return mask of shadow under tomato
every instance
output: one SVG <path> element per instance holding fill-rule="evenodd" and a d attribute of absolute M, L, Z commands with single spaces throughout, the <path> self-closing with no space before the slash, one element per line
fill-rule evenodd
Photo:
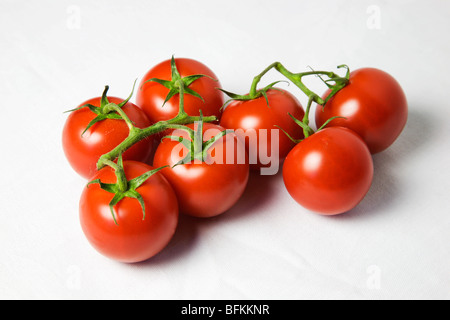
<path fill-rule="evenodd" d="M 212 227 L 216 224 L 241 218 L 245 215 L 252 214 L 257 214 L 274 196 L 273 188 L 281 176 L 281 170 L 275 175 L 261 175 L 256 171 L 250 173 L 248 184 L 243 194 L 238 202 L 229 210 L 218 216 L 209 218 L 198 218 L 180 214 L 178 226 L 176 231 L 172 239 L 166 247 L 157 255 L 145 261 L 138 263 L 137 265 L 153 266 L 171 262 L 173 260 L 181 259 L 194 249 L 201 239 L 201 229 Z"/>
<path fill-rule="evenodd" d="M 159 253 L 155 256 L 145 261 L 138 263 L 138 265 L 152 265 L 154 266 L 162 264 L 169 263 L 173 260 L 181 259 L 194 249 L 199 240 L 197 219 L 186 215 L 180 214 L 177 228 L 173 237 L 167 246 Z"/>
<path fill-rule="evenodd" d="M 354 218 L 359 216 L 364 217 L 385 212 L 388 207 L 398 199 L 402 191 L 401 186 L 402 182 L 398 180 L 396 173 L 399 167 L 419 153 L 427 152 L 427 143 L 433 136 L 436 130 L 435 126 L 436 120 L 432 118 L 430 114 L 421 113 L 415 110 L 424 110 L 427 108 L 410 108 L 407 124 L 396 142 L 387 149 L 377 154 L 373 155 L 374 169 L 374 173 L 373 182 L 371 188 L 366 196 L 357 207 L 346 213 L 334 217 L 340 219 Z"/>
<path fill-rule="evenodd" d="M 275 194 L 274 190 L 282 177 L 281 169 L 274 175 L 261 175 L 259 171 L 251 171 L 250 174 L 248 184 L 244 193 L 238 202 L 228 211 L 221 215 L 216 217 L 217 220 L 225 220 L 229 221 L 242 218 L 244 216 L 252 214 L 258 214 L 261 210 L 263 208 L 275 198 Z"/>

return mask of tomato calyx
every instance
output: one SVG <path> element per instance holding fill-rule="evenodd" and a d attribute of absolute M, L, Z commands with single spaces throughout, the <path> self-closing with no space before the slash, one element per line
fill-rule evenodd
<path fill-rule="evenodd" d="M 207 77 L 215 81 L 219 81 L 207 75 L 201 74 L 192 75 L 184 77 L 181 76 L 176 65 L 174 56 L 172 56 L 171 61 L 171 80 L 167 80 L 155 78 L 152 78 L 143 83 L 145 84 L 149 82 L 155 82 L 160 84 L 169 89 L 169 93 L 166 97 L 162 107 L 174 96 L 177 94 L 180 94 L 181 88 L 181 82 L 185 94 L 189 94 L 196 97 L 200 99 L 204 102 L 204 100 L 202 96 L 193 90 L 188 87 L 197 80 L 204 77 Z"/>
<path fill-rule="evenodd" d="M 148 127 L 143 129 L 135 127 L 129 119 L 124 118 L 130 128 L 130 132 L 128 137 L 114 149 L 100 157 L 97 163 L 97 169 L 99 170 L 112 161 L 116 159 L 128 149 L 138 142 L 150 136 L 164 131 L 178 125 L 184 125 L 193 123 L 200 120 L 206 122 L 213 122 L 217 120 L 216 116 L 208 116 L 204 117 L 194 116 L 189 116 L 184 109 L 184 102 L 185 86 L 183 81 L 179 80 L 178 79 L 177 84 L 179 87 L 179 92 L 180 96 L 179 101 L 179 110 L 177 116 L 167 121 L 160 121 Z"/>
<path fill-rule="evenodd" d="M 305 114 L 302 120 L 296 119 L 292 114 L 288 113 L 288 114 L 293 120 L 293 121 L 303 129 L 303 133 L 304 137 L 303 139 L 295 139 L 287 133 L 284 129 L 279 126 L 275 126 L 277 127 L 281 130 L 282 130 L 284 134 L 286 134 L 288 138 L 296 144 L 302 141 L 317 132 L 323 129 L 332 121 L 338 118 L 344 118 L 345 120 L 345 117 L 339 116 L 335 116 L 330 118 L 319 128 L 315 131 L 309 126 L 309 115 L 311 107 L 312 104 L 315 98 L 314 94 L 309 97 L 309 98 L 307 106 L 305 112 Z"/>
<path fill-rule="evenodd" d="M 122 109 L 129 101 L 133 94 L 136 82 L 135 80 L 131 94 L 125 100 L 118 104 L 113 103 L 109 102 L 107 95 L 110 86 L 106 85 L 104 90 L 102 94 L 100 106 L 95 106 L 91 104 L 86 104 L 74 109 L 66 111 L 65 113 L 77 111 L 84 108 L 89 108 L 96 116 L 87 126 L 81 135 L 83 136 L 85 132 L 91 128 L 95 124 L 99 122 L 107 119 L 120 120 L 124 120 L 127 124 L 130 129 L 133 125 L 131 121 Z"/>
<path fill-rule="evenodd" d="M 331 71 L 316 71 L 311 68 L 311 71 L 296 73 L 294 73 L 285 68 L 280 62 L 274 62 L 265 69 L 258 75 L 254 77 L 250 90 L 250 94 L 256 93 L 256 89 L 263 76 L 273 69 L 275 69 L 289 80 L 301 90 L 309 99 L 318 104 L 324 106 L 329 99 L 349 83 L 350 71 L 348 65 L 341 65 L 337 67 L 339 69 L 344 68 L 348 69 L 346 75 L 342 77 Z M 312 75 L 318 76 L 326 85 L 331 91 L 330 95 L 326 99 L 322 99 L 319 95 L 310 90 L 303 82 L 303 78 Z M 323 77 L 327 77 L 326 81 Z"/>
<path fill-rule="evenodd" d="M 287 81 L 276 81 L 259 90 L 256 90 L 245 95 L 241 95 L 222 89 L 218 89 L 230 97 L 230 99 L 225 102 L 221 109 L 225 109 L 226 105 L 233 101 L 248 101 L 260 98 L 260 97 L 264 97 L 266 101 L 268 107 L 270 108 L 269 101 L 267 94 L 267 91 L 271 89 L 274 90 L 281 90 L 273 86 L 281 82 L 285 82 L 289 84 Z"/>
<path fill-rule="evenodd" d="M 143 220 L 145 219 L 146 213 L 145 203 L 141 194 L 136 190 L 153 175 L 167 166 L 161 167 L 147 172 L 142 175 L 130 180 L 127 180 L 124 170 L 122 156 L 119 156 L 117 163 L 109 162 L 106 164 L 114 169 L 117 180 L 117 183 L 103 183 L 99 178 L 88 183 L 87 187 L 93 184 L 98 184 L 101 189 L 114 194 L 113 198 L 109 204 L 110 210 L 114 221 L 117 226 L 118 224 L 114 211 L 114 207 L 123 199 L 126 197 L 138 200 L 143 212 Z"/>
<path fill-rule="evenodd" d="M 345 77 L 333 76 L 329 78 L 331 79 L 325 80 L 324 80 L 320 74 L 321 73 L 317 74 L 317 75 L 327 87 L 331 90 L 330 94 L 328 94 L 324 101 L 322 105 L 322 109 L 323 109 L 328 101 L 343 88 L 349 83 L 350 75 L 350 68 L 346 65 L 344 64 L 337 67 L 338 69 L 343 68 L 347 69 Z M 334 85 L 330 84 L 330 82 L 334 82 L 335 84 Z"/>
<path fill-rule="evenodd" d="M 281 130 L 282 130 L 285 135 L 293 142 L 297 144 L 315 133 L 325 128 L 327 124 L 334 120 L 335 119 L 340 118 L 344 118 L 345 120 L 345 117 L 336 116 L 332 117 L 325 122 L 322 126 L 315 131 L 306 123 L 297 119 L 291 114 L 287 114 L 293 119 L 293 121 L 303 129 L 304 137 L 303 139 L 295 139 L 290 135 L 284 129 L 279 126 L 275 126 L 277 127 Z"/>
<path fill-rule="evenodd" d="M 269 84 L 268 86 L 261 90 L 257 90 L 257 87 L 263 76 L 273 69 L 275 69 L 299 88 L 308 98 L 308 102 L 303 119 L 301 121 L 294 118 L 290 113 L 289 115 L 303 130 L 303 134 L 305 139 L 314 133 L 314 131 L 309 125 L 309 115 L 312 103 L 314 102 L 324 107 L 327 102 L 338 92 L 346 86 L 349 82 L 350 74 L 350 68 L 346 65 L 341 65 L 336 68 L 340 69 L 343 68 L 347 69 L 346 75 L 342 77 L 331 71 L 316 71 L 311 68 L 311 71 L 298 73 L 294 73 L 285 68 L 280 62 L 274 62 L 265 69 L 258 75 L 254 77 L 248 96 L 242 96 L 224 91 L 227 94 L 234 100 L 250 100 L 253 98 L 263 95 L 267 98 L 266 93 L 268 89 L 272 89 L 274 85 L 280 82 L 280 81 Z M 318 76 L 323 83 L 330 89 L 330 94 L 324 99 L 307 87 L 303 82 L 303 78 L 312 75 Z M 276 126 L 280 129 L 295 143 L 299 143 L 299 140 L 294 139 L 284 130 L 278 126 Z M 326 122 L 326 124 L 335 119 L 337 117 L 333 117 Z M 327 76 L 327 80 L 323 78 Z M 322 129 L 325 125 L 318 129 Z"/>
<path fill-rule="evenodd" d="M 294 73 L 285 68 L 280 62 L 274 62 L 265 69 L 258 75 L 254 77 L 250 90 L 248 95 L 238 95 L 222 90 L 225 93 L 235 100 L 251 100 L 259 97 L 273 87 L 273 86 L 282 81 L 278 81 L 270 84 L 263 89 L 257 90 L 258 85 L 264 75 L 266 75 L 270 70 L 274 69 L 280 73 L 301 90 L 309 99 L 311 101 L 323 106 L 339 91 L 349 83 L 350 74 L 350 70 L 348 66 L 344 64 L 337 67 L 339 69 L 343 68 L 347 69 L 346 75 L 342 77 L 331 71 L 317 71 L 312 69 L 306 72 Z M 329 95 L 324 99 L 323 99 L 317 94 L 310 90 L 303 82 L 303 78 L 312 75 L 318 76 L 331 91 Z M 329 79 L 324 79 L 323 77 L 327 77 Z"/>
<path fill-rule="evenodd" d="M 187 132 L 189 136 L 189 139 L 179 136 L 171 135 L 165 136 L 161 139 L 169 139 L 180 143 L 185 146 L 188 151 L 187 155 L 173 166 L 174 167 L 178 165 L 190 163 L 201 163 L 205 162 L 208 156 L 208 152 L 215 142 L 229 133 L 233 132 L 233 130 L 225 130 L 220 132 L 209 140 L 204 141 L 203 126 L 203 116 L 200 110 L 200 120 L 194 123 L 198 125 L 196 129 L 192 129 L 186 126 L 176 125 L 169 126 L 171 127 L 169 128 L 182 130 Z"/>

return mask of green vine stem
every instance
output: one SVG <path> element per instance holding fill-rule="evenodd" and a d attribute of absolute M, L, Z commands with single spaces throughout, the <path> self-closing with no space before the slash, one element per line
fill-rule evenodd
<path fill-rule="evenodd" d="M 115 194 L 109 204 L 110 211 L 115 224 L 118 225 L 118 224 L 114 210 L 114 206 L 120 202 L 123 198 L 132 198 L 137 200 L 142 208 L 143 216 L 143 221 L 146 216 L 145 202 L 142 196 L 137 190 L 139 187 L 153 175 L 169 166 L 166 166 L 151 170 L 133 179 L 128 180 L 125 173 L 122 156 L 119 155 L 117 163 L 110 161 L 106 161 L 105 164 L 113 168 L 117 179 L 117 183 L 103 183 L 99 178 L 88 183 L 87 186 L 88 187 L 94 184 L 98 184 L 100 188 L 110 193 Z"/>
<path fill-rule="evenodd" d="M 183 130 L 187 132 L 189 136 L 190 140 L 184 138 L 180 136 L 175 136 L 171 135 L 165 136 L 161 139 L 168 139 L 179 142 L 187 148 L 188 152 L 186 156 L 173 166 L 176 166 L 182 164 L 186 164 L 192 162 L 199 161 L 199 163 L 205 162 L 207 158 L 208 154 L 208 150 L 212 147 L 215 142 L 226 135 L 232 132 L 232 130 L 225 130 L 220 132 L 216 135 L 210 139 L 206 141 L 203 140 L 204 136 L 203 131 L 203 116 L 200 111 L 200 120 L 195 123 L 199 124 L 195 130 L 185 126 L 174 125 L 170 125 L 171 128 L 176 129 Z"/>
<path fill-rule="evenodd" d="M 275 69 L 297 86 L 301 90 L 314 102 L 320 105 L 324 105 L 333 95 L 348 84 L 349 78 L 349 68 L 345 65 L 338 66 L 338 68 L 347 68 L 347 73 L 345 77 L 341 77 L 333 72 L 327 71 L 311 71 L 299 73 L 294 73 L 285 68 L 280 62 L 275 62 L 269 66 L 258 75 L 254 77 L 249 94 L 250 97 L 254 97 L 258 95 L 257 87 L 263 76 L 271 70 Z M 328 97 L 324 100 L 318 95 L 310 90 L 302 81 L 303 77 L 313 75 L 319 76 L 332 91 Z M 328 77 L 328 80 L 323 80 L 322 75 Z M 329 82 L 334 82 L 334 85 L 329 84 Z"/>
<path fill-rule="evenodd" d="M 113 168 L 114 169 L 117 180 L 117 185 L 118 191 L 123 192 L 125 192 L 128 188 L 128 181 L 125 175 L 121 155 L 119 155 L 119 159 L 117 163 L 107 160 L 105 161 L 105 165 L 107 165 Z"/>
<path fill-rule="evenodd" d="M 350 71 L 347 65 L 341 65 L 337 68 L 344 68 L 348 70 L 344 78 L 331 71 L 317 71 L 313 70 L 308 72 L 294 73 L 290 71 L 279 62 L 274 62 L 261 72 L 261 73 L 254 77 L 249 93 L 246 95 L 240 95 L 222 90 L 225 93 L 233 100 L 237 100 L 246 101 L 256 99 L 262 96 L 266 97 L 267 101 L 267 90 L 274 89 L 274 85 L 280 82 L 280 81 L 275 82 L 259 90 L 257 88 L 263 76 L 267 74 L 270 70 L 274 69 L 284 76 L 294 84 L 308 97 L 308 101 L 303 120 L 293 119 L 297 124 L 302 127 L 305 138 L 313 134 L 314 130 L 309 125 L 309 119 L 310 109 L 313 102 L 324 107 L 331 97 L 332 97 L 349 83 Z M 303 82 L 303 78 L 312 75 L 318 76 L 332 92 L 324 99 L 309 89 Z M 323 76 L 329 79 L 324 80 Z"/>
<path fill-rule="evenodd" d="M 212 122 L 218 119 L 214 116 L 209 116 L 205 117 L 197 116 L 189 116 L 184 109 L 184 99 L 185 83 L 180 79 L 174 83 L 179 91 L 179 110 L 177 116 L 167 121 L 160 121 L 146 128 L 141 129 L 136 127 L 129 121 L 124 118 L 130 129 L 128 137 L 114 149 L 100 157 L 97 163 L 97 169 L 99 170 L 112 161 L 118 158 L 119 155 L 122 154 L 136 143 L 150 136 L 164 131 L 173 127 L 173 125 L 184 125 L 193 123 L 197 121 Z M 112 106 L 109 106 L 109 108 L 116 109 Z"/>

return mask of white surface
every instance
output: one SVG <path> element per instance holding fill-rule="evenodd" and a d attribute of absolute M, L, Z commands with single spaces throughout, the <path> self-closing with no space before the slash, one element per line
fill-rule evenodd
<path fill-rule="evenodd" d="M 0 297 L 5 299 L 331 299 L 450 299 L 450 194 L 450 105 L 448 95 L 450 1 L 295 1 L 136 1 L 48 1 L 0 0 L 0 39 L 1 147 Z M 249 89 L 252 78 L 272 62 L 280 61 L 289 69 L 300 72 L 310 66 L 317 69 L 332 69 L 345 62 L 353 69 L 365 66 L 378 67 L 392 74 L 401 83 L 408 97 L 410 112 L 408 124 L 398 141 L 389 150 L 375 156 L 375 177 L 373 186 L 366 198 L 355 210 L 339 217 L 322 217 L 302 209 L 287 194 L 280 176 L 252 178 L 245 195 L 235 208 L 219 218 L 205 221 L 183 218 L 175 238 L 163 252 L 150 261 L 135 265 L 120 264 L 100 256 L 86 241 L 78 222 L 78 200 L 85 182 L 71 170 L 62 152 L 61 133 L 67 115 L 62 113 L 91 97 L 100 95 L 105 85 L 111 85 L 110 94 L 126 97 L 135 81 L 156 63 L 169 58 L 173 54 L 200 60 L 212 68 L 227 90 L 244 93 Z M 269 73 L 263 82 L 281 79 L 276 73 Z M 300 92 L 290 85 L 289 89 L 305 102 Z"/>

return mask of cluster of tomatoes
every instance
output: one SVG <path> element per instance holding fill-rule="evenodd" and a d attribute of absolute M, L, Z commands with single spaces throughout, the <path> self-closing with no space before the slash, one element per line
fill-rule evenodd
<path fill-rule="evenodd" d="M 229 210 L 243 195 L 251 171 L 261 172 L 276 163 L 282 167 L 283 178 L 287 191 L 301 206 L 320 214 L 331 215 L 344 213 L 355 207 L 366 195 L 372 183 L 373 173 L 372 154 L 385 150 L 397 139 L 407 122 L 407 101 L 399 84 L 388 73 L 372 68 L 360 69 L 341 77 L 329 72 L 291 73 L 278 63 L 265 70 L 263 74 L 272 68 L 278 70 L 308 95 L 306 111 L 294 95 L 277 87 L 275 83 L 256 91 L 260 78 L 256 76 L 249 94 L 237 95 L 223 90 L 216 76 L 207 66 L 196 60 L 181 58 L 172 58 L 155 66 L 145 74 L 136 90 L 136 105 L 130 102 L 131 95 L 126 99 L 108 96 L 108 86 L 100 97 L 90 99 L 71 111 L 63 130 L 63 148 L 68 161 L 76 172 L 89 181 L 80 198 L 80 220 L 83 231 L 91 245 L 105 256 L 118 261 L 131 263 L 147 260 L 161 251 L 170 241 L 177 229 L 179 213 L 201 218 L 215 217 Z M 310 75 L 319 76 L 329 89 L 320 97 L 304 86 L 300 78 Z M 313 102 L 317 103 L 315 114 L 316 131 L 309 126 L 309 112 Z M 224 93 L 232 98 L 225 102 Z"/>

